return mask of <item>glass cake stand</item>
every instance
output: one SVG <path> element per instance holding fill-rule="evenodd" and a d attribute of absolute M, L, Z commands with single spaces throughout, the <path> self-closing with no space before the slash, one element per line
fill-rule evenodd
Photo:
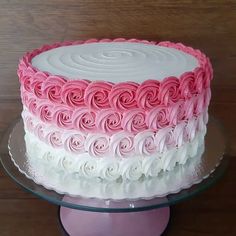
<path fill-rule="evenodd" d="M 41 198 L 59 206 L 59 218 L 65 234 L 73 236 L 108 236 L 106 235 L 121 236 L 125 235 L 134 236 L 154 236 L 161 235 L 167 227 L 170 216 L 170 210 L 169 206 L 189 198 L 205 190 L 218 180 L 223 174 L 227 166 L 227 158 L 222 158 L 224 157 L 226 142 L 221 126 L 215 119 L 211 118 L 207 126 L 207 134 L 205 138 L 205 150 L 200 162 L 191 175 L 188 176 L 188 185 L 180 186 L 173 191 L 166 190 L 165 194 L 152 196 L 148 198 L 124 199 L 117 200 L 105 198 L 91 198 L 80 196 L 72 196 L 47 189 L 46 187 L 33 181 L 31 177 L 27 175 L 27 164 L 24 153 L 24 136 L 22 120 L 20 119 L 13 123 L 4 136 L 0 145 L 1 153 L 1 162 L 8 175 L 17 183 L 26 190 Z M 9 148 L 14 148 L 14 152 L 9 157 Z M 8 143 L 9 137 L 14 138 Z M 155 185 L 150 187 L 155 189 Z"/>

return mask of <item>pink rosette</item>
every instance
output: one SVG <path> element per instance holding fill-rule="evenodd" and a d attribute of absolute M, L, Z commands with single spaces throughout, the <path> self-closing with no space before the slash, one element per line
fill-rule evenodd
<path fill-rule="evenodd" d="M 202 67 L 199 67 L 195 69 L 194 72 L 195 81 L 194 82 L 194 86 L 197 93 L 200 94 L 203 92 L 204 87 L 205 71 Z"/>
<path fill-rule="evenodd" d="M 209 59 L 208 57 L 205 65 L 205 69 L 204 67 L 205 71 L 204 86 L 204 88 L 206 88 L 210 87 L 210 81 L 212 80 L 213 76 L 213 72 L 211 64 L 209 60 Z"/>
<path fill-rule="evenodd" d="M 50 131 L 46 136 L 46 140 L 47 144 L 48 144 L 55 148 L 59 148 L 63 146 L 61 135 L 62 134 L 58 131 Z"/>
<path fill-rule="evenodd" d="M 96 116 L 94 112 L 92 111 L 91 111 L 85 107 L 83 107 L 74 111 L 72 118 L 73 127 L 74 127 L 83 132 L 91 132 L 95 131 L 96 127 L 95 126 L 95 120 Z"/>
<path fill-rule="evenodd" d="M 177 102 L 180 98 L 180 93 L 179 88 L 180 84 L 178 79 L 175 77 L 169 77 L 167 78 L 166 78 L 161 82 L 159 91 L 158 96 L 159 101 L 160 99 L 160 103 L 166 106 L 173 103 Z"/>
<path fill-rule="evenodd" d="M 37 103 L 35 98 L 29 98 L 28 100 L 28 104 L 27 105 L 28 109 L 32 114 L 36 115 L 37 111 Z"/>
<path fill-rule="evenodd" d="M 28 65 L 25 60 L 26 59 L 22 58 L 19 63 L 17 73 L 18 76 L 21 83 L 21 79 L 24 74 L 24 71 L 27 69 Z"/>
<path fill-rule="evenodd" d="M 44 122 L 48 122 L 48 123 L 52 122 L 53 118 L 53 116 L 54 106 L 46 102 L 41 102 L 43 103 L 40 103 L 37 110 L 37 114 L 42 121 Z"/>
<path fill-rule="evenodd" d="M 130 134 L 123 131 L 121 131 L 111 136 L 110 141 L 110 152 L 113 156 L 118 157 L 131 157 L 134 153 L 134 146 L 133 135 Z"/>
<path fill-rule="evenodd" d="M 192 98 L 185 101 L 184 102 L 183 108 L 184 112 L 184 117 L 185 119 L 189 119 L 192 118 L 195 113 L 195 101 L 199 99 L 198 98 L 192 97 Z"/>
<path fill-rule="evenodd" d="M 110 104 L 112 108 L 116 110 L 121 112 L 122 111 L 129 110 L 137 107 L 137 103 L 135 98 L 137 89 L 138 88 L 138 84 L 134 82 L 123 82 L 115 85 L 113 87 L 110 93 L 109 98 Z"/>
<path fill-rule="evenodd" d="M 148 128 L 155 131 L 164 127 L 168 126 L 169 124 L 169 111 L 167 107 L 163 106 L 159 106 L 156 108 L 154 108 L 147 113 L 146 118 L 146 123 Z"/>
<path fill-rule="evenodd" d="M 31 83 L 31 89 L 38 98 L 45 98 L 44 94 L 42 92 L 42 83 L 47 79 L 47 75 L 45 73 L 41 72 L 37 72 L 37 74 L 36 72 L 32 78 Z"/>
<path fill-rule="evenodd" d="M 135 134 L 139 132 L 147 129 L 147 126 L 145 122 L 145 113 L 143 110 L 139 109 L 133 109 L 128 111 L 127 111 L 123 113 L 123 118 L 121 122 L 121 125 L 124 130 Z"/>
<path fill-rule="evenodd" d="M 143 131 L 139 133 L 134 137 L 134 141 L 135 153 L 142 155 L 149 155 L 153 154 L 156 150 L 156 147 L 154 141 L 154 132 L 150 131 Z"/>
<path fill-rule="evenodd" d="M 113 133 L 122 130 L 121 125 L 122 115 L 118 112 L 117 112 L 112 109 L 104 109 L 106 110 L 102 110 L 97 113 L 96 122 L 96 126 L 99 130 L 99 132 L 108 133 Z"/>
<path fill-rule="evenodd" d="M 42 92 L 43 96 L 47 97 L 51 102 L 58 103 L 62 103 L 61 94 L 61 89 L 65 83 L 65 81 L 63 78 L 56 76 L 49 76 L 42 84 Z"/>
<path fill-rule="evenodd" d="M 92 156 L 97 157 L 101 157 L 107 155 L 108 155 L 109 149 L 109 136 L 108 136 L 104 134 L 88 134 L 86 138 L 85 145 L 85 150 Z"/>
<path fill-rule="evenodd" d="M 71 129 L 72 127 L 72 114 L 73 112 L 66 107 L 61 106 L 57 106 L 56 108 L 55 106 L 55 111 L 52 118 L 53 118 L 53 122 L 59 127 L 62 128 Z"/>
<path fill-rule="evenodd" d="M 203 93 L 199 95 L 198 96 L 195 100 L 194 107 L 194 115 L 198 116 L 198 115 L 202 113 L 204 109 L 204 93 Z"/>
<path fill-rule="evenodd" d="M 85 91 L 89 83 L 87 81 L 83 80 L 79 80 L 75 81 L 69 81 L 63 85 L 61 92 L 62 99 L 64 103 L 71 107 L 79 107 L 84 105 L 84 97 Z"/>
<path fill-rule="evenodd" d="M 85 144 L 85 136 L 83 134 L 75 133 L 73 134 L 67 135 L 69 136 L 65 138 L 64 147 L 67 151 L 75 154 L 84 153 L 85 151 L 84 142 Z"/>
<path fill-rule="evenodd" d="M 160 104 L 160 100 L 158 99 L 158 95 L 160 86 L 160 82 L 155 80 L 148 80 L 144 82 L 138 87 L 136 94 L 136 99 L 138 107 L 145 109 L 150 109 Z"/>
<path fill-rule="evenodd" d="M 204 91 L 204 107 L 208 107 L 210 102 L 211 96 L 211 90 L 212 89 L 208 88 Z"/>
<path fill-rule="evenodd" d="M 102 109 L 109 108 L 110 106 L 108 96 L 109 98 L 109 94 L 112 88 L 112 84 L 113 83 L 97 81 L 99 82 L 91 82 L 88 86 L 85 91 L 84 100 L 85 104 L 91 109 L 97 110 Z"/>
<path fill-rule="evenodd" d="M 185 99 L 189 99 L 190 98 L 195 94 L 196 94 L 195 85 L 195 80 L 194 73 L 192 72 L 187 72 L 183 74 L 182 74 L 180 78 L 180 85 L 179 90 L 180 88 L 180 94 L 181 98 Z"/>
<path fill-rule="evenodd" d="M 21 78 L 21 83 L 26 91 L 31 92 L 31 76 L 26 74 L 27 75 L 23 75 Z"/>
<path fill-rule="evenodd" d="M 155 143 L 158 152 L 162 153 L 166 151 L 172 147 L 174 146 L 174 142 L 173 131 L 172 127 L 166 127 L 162 129 L 161 129 L 156 133 L 155 138 Z"/>
<path fill-rule="evenodd" d="M 45 135 L 44 128 L 42 124 L 38 124 L 35 126 L 34 133 L 36 136 L 37 137 L 42 141 L 46 140 L 45 139 Z"/>
<path fill-rule="evenodd" d="M 185 114 L 184 105 L 184 101 L 180 101 L 170 106 L 168 109 L 169 124 L 172 125 L 177 125 L 180 121 L 184 119 Z"/>

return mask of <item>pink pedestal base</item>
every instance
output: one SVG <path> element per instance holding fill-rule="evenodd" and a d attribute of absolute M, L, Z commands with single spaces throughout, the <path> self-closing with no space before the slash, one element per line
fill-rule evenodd
<path fill-rule="evenodd" d="M 68 208 L 62 207 L 60 209 L 60 216 L 61 222 L 66 232 L 71 236 L 122 236 L 126 235 L 133 236 L 157 236 L 162 234 L 166 227 L 169 221 L 170 213 L 169 207 L 145 211 L 138 212 L 122 213 L 110 213 L 92 212 L 76 210 Z"/>

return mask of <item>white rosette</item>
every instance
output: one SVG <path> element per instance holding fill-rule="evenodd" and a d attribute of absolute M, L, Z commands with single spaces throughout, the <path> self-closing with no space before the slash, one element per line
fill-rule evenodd
<path fill-rule="evenodd" d="M 143 132 L 139 132 L 134 138 L 134 142 L 135 152 L 136 154 L 145 155 L 149 155 L 155 152 L 156 151 L 156 147 L 154 143 L 154 132 L 152 131 L 141 131 Z"/>
<path fill-rule="evenodd" d="M 121 172 L 123 179 L 133 181 L 138 180 L 142 175 L 142 170 L 141 161 L 139 159 L 135 158 L 130 158 L 126 160 L 123 160 L 121 163 L 120 169 L 121 167 Z"/>
<path fill-rule="evenodd" d="M 143 172 L 146 177 L 153 177 L 157 176 L 162 169 L 162 164 L 160 159 L 157 155 L 153 155 L 149 157 L 145 157 L 147 158 L 143 159 L 142 164 L 142 168 Z"/>
<path fill-rule="evenodd" d="M 60 165 L 63 170 L 67 173 L 74 173 L 78 171 L 78 165 L 77 167 L 78 158 L 74 156 L 65 155 L 61 157 L 60 161 Z"/>
<path fill-rule="evenodd" d="M 186 143 L 183 145 L 178 149 L 176 154 L 177 158 L 177 162 L 180 164 L 185 164 L 189 156 L 188 153 L 188 149 L 189 143 Z"/>
<path fill-rule="evenodd" d="M 113 181 L 119 178 L 120 176 L 119 162 L 117 160 L 113 159 L 106 159 L 99 161 L 98 176 L 109 181 Z"/>
<path fill-rule="evenodd" d="M 56 151 L 55 153 L 55 151 L 51 152 L 52 151 L 47 151 L 42 154 L 42 158 L 46 163 L 47 165 L 51 165 L 55 167 L 58 166 L 59 163 L 61 158 L 60 152 Z"/>
<path fill-rule="evenodd" d="M 98 177 L 98 167 L 97 160 L 93 159 L 95 158 L 84 157 L 86 158 L 80 157 L 78 163 L 77 162 L 78 175 L 87 178 L 91 178 Z"/>
<path fill-rule="evenodd" d="M 175 166 L 177 162 L 177 152 L 176 148 L 172 148 L 174 149 L 169 150 L 164 153 L 163 154 L 161 157 L 162 169 L 165 171 L 169 171 L 173 170 L 173 169 Z"/>
<path fill-rule="evenodd" d="M 190 143 L 189 142 L 188 152 L 190 157 L 194 157 L 197 153 L 199 145 L 199 140 L 197 135 L 194 140 Z"/>

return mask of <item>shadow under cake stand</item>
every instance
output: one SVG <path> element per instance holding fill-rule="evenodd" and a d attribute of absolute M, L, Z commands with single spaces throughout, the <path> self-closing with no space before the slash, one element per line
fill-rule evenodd
<path fill-rule="evenodd" d="M 145 191 L 141 193 L 129 194 L 133 189 L 138 191 L 139 184 L 131 186 L 122 186 L 122 189 L 128 188 L 126 195 L 123 193 L 116 192 L 118 196 L 123 196 L 116 199 L 109 198 L 111 191 L 100 193 L 99 198 L 92 190 L 97 191 L 98 188 L 107 188 L 100 183 L 94 183 L 91 189 L 91 182 L 81 184 L 77 192 L 70 193 L 70 190 L 74 190 L 74 186 L 67 181 L 65 186 L 58 182 L 51 186 L 46 185 L 42 179 L 37 180 L 30 170 L 25 153 L 25 147 L 23 123 L 21 119 L 17 120 L 7 131 L 2 140 L 1 145 L 1 162 L 8 175 L 23 188 L 37 196 L 54 204 L 59 205 L 59 219 L 65 234 L 73 236 L 121 236 L 125 235 L 134 236 L 154 236 L 161 235 L 165 230 L 168 224 L 170 216 L 170 210 L 169 206 L 189 198 L 205 190 L 219 179 L 223 174 L 227 166 L 227 159 L 223 158 L 225 149 L 225 138 L 221 126 L 215 119 L 211 118 L 207 126 L 207 134 L 205 138 L 205 150 L 201 158 L 195 163 L 193 159 L 189 161 L 183 166 L 177 166 L 174 170 L 171 177 L 171 172 L 165 174 L 155 181 L 141 183 L 153 191 L 146 195 Z M 90 186 L 87 197 L 85 195 L 87 186 Z M 109 186 L 113 191 L 117 186 Z M 134 198 L 135 194 L 140 198 Z M 179 176 L 175 179 L 175 174 Z M 177 174 L 181 171 L 181 175 Z"/>

